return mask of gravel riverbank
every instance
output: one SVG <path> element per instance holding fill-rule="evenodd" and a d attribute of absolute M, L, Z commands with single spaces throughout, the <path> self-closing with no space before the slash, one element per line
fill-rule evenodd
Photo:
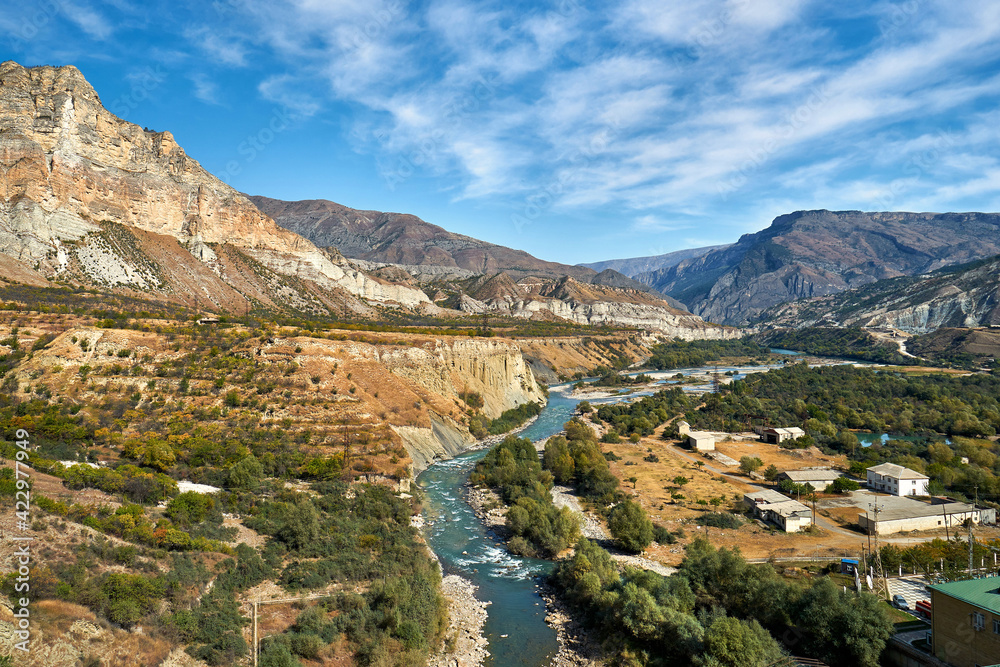
<path fill-rule="evenodd" d="M 430 656 L 427 667 L 480 667 L 488 656 L 487 641 L 483 634 L 482 630 L 487 618 L 487 606 L 491 603 L 478 600 L 475 595 L 477 587 L 459 575 L 448 575 L 442 579 L 442 592 L 449 602 L 449 625 L 445 635 L 445 641 L 441 651 Z"/>

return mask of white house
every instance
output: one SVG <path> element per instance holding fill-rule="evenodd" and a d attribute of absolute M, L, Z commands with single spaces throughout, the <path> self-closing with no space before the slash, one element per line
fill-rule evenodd
<path fill-rule="evenodd" d="M 805 431 L 798 427 L 789 427 L 785 428 L 767 428 L 762 430 L 761 435 L 764 441 L 771 444 L 779 444 L 785 441 L 801 437 L 805 435 Z"/>
<path fill-rule="evenodd" d="M 928 495 L 928 488 L 929 478 L 925 475 L 902 466 L 889 463 L 884 463 L 867 469 L 867 486 L 871 491 L 882 492 L 897 496 Z"/>

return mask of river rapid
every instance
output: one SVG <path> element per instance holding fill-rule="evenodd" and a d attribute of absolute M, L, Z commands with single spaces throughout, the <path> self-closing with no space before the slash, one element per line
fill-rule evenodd
<path fill-rule="evenodd" d="M 506 551 L 502 542 L 491 536 L 465 500 L 463 491 L 470 472 L 489 449 L 480 449 L 430 466 L 416 479 L 423 493 L 424 533 L 430 547 L 438 557 L 445 575 L 456 574 L 468 580 L 478 588 L 476 598 L 489 603 L 488 616 L 483 632 L 488 642 L 489 655 L 484 664 L 493 667 L 544 667 L 549 665 L 559 649 L 555 629 L 545 623 L 546 606 L 539 594 L 538 581 L 553 568 L 552 562 L 513 556 Z M 581 397 L 573 395 L 572 384 L 552 386 L 548 403 L 536 420 L 518 435 L 536 441 L 543 440 L 562 431 L 563 424 L 571 418 Z M 633 400 L 668 386 L 675 374 L 698 375 L 716 371 L 716 366 L 650 373 L 657 381 L 657 387 L 628 394 L 588 400 L 595 405 Z M 717 367 L 719 374 L 734 370 L 735 378 L 776 367 L 726 367 Z M 711 391 L 710 379 L 705 385 L 685 385 L 685 391 Z"/>

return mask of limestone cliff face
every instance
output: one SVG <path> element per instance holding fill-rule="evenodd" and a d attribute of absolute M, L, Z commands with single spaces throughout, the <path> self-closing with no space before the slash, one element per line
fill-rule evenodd
<path fill-rule="evenodd" d="M 559 317 L 581 324 L 600 326 L 605 325 L 635 327 L 657 331 L 682 340 L 739 338 L 744 334 L 741 330 L 731 327 L 718 326 L 704 321 L 701 317 L 673 312 L 667 308 L 651 304 L 604 301 L 585 303 L 553 299 L 533 300 L 517 303 L 511 312 L 517 316 L 530 318 L 536 313 L 547 311 Z"/>
<path fill-rule="evenodd" d="M 380 361 L 393 373 L 412 380 L 441 395 L 458 398 L 460 393 L 471 392 L 480 394 L 484 401 L 483 413 L 492 418 L 496 418 L 505 411 L 525 403 L 541 401 L 544 397 L 518 346 L 513 342 L 486 340 L 435 341 L 433 346 L 392 349 L 381 355 Z"/>
<path fill-rule="evenodd" d="M 478 340 L 436 341 L 419 347 L 399 348 L 383 351 L 378 360 L 394 374 L 410 380 L 441 396 L 457 400 L 460 393 L 473 392 L 480 394 L 484 401 L 483 413 L 492 418 L 498 417 L 504 411 L 528 402 L 545 401 L 544 396 L 517 344 L 508 341 Z M 413 461 L 414 474 L 418 474 L 435 460 L 450 458 L 468 449 L 475 441 L 465 426 L 445 415 L 431 415 L 431 427 L 393 426 L 394 430 L 402 439 Z"/>
<path fill-rule="evenodd" d="M 74 66 L 24 68 L 10 61 L 0 64 L 0 251 L 49 275 L 61 273 L 76 259 L 85 274 L 116 262 L 132 265 L 132 271 L 117 271 L 119 283 L 149 290 L 161 287 L 113 249 L 94 250 L 90 237 L 103 231 L 102 223 L 114 223 L 176 239 L 200 260 L 216 270 L 219 259 L 212 245 L 233 245 L 276 273 L 310 280 L 323 288 L 338 288 L 356 296 L 377 301 L 395 301 L 411 306 L 430 301 L 421 291 L 372 279 L 300 236 L 279 227 L 245 197 L 210 174 L 184 152 L 169 132 L 151 132 L 118 118 L 104 108 L 96 92 Z"/>
<path fill-rule="evenodd" d="M 656 331 L 684 340 L 730 338 L 740 337 L 741 332 L 737 329 L 715 325 L 704 321 L 701 317 L 675 307 L 658 296 L 634 289 L 584 283 L 567 276 L 555 282 L 544 281 L 535 283 L 524 281 L 515 285 L 506 274 L 500 273 L 474 284 L 473 294 L 461 294 L 456 305 L 463 311 L 481 313 L 496 311 L 522 318 L 560 318 L 580 324 L 599 326 L 605 325 L 635 327 Z"/>

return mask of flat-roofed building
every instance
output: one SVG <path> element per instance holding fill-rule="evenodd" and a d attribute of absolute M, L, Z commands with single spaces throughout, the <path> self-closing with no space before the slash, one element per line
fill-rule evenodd
<path fill-rule="evenodd" d="M 772 444 L 779 444 L 785 441 L 798 438 L 804 436 L 805 432 L 802 428 L 796 427 L 788 427 L 786 428 L 766 428 L 761 431 L 762 439 L 766 442 Z"/>
<path fill-rule="evenodd" d="M 954 528 L 962 527 L 966 519 L 971 519 L 976 524 L 992 524 L 996 522 L 996 513 L 994 509 L 978 507 L 970 504 L 955 502 L 932 504 L 913 501 L 914 507 L 880 509 L 877 520 L 872 512 L 859 515 L 858 522 L 861 528 L 871 534 L 890 534 L 909 531 L 932 530 L 945 527 Z"/>
<path fill-rule="evenodd" d="M 928 495 L 928 488 L 929 478 L 925 475 L 899 465 L 888 463 L 884 463 L 867 469 L 867 483 L 869 490 L 886 493 L 897 496 Z"/>
<path fill-rule="evenodd" d="M 814 490 L 820 491 L 824 490 L 837 479 L 843 475 L 840 472 L 827 467 L 820 468 L 810 468 L 780 472 L 775 479 L 779 482 L 786 479 L 794 483 L 803 485 L 807 484 L 811 485 Z"/>
<path fill-rule="evenodd" d="M 957 667 L 975 667 L 1000 664 L 1000 577 L 993 577 L 943 583 L 930 586 L 932 615 L 932 652 L 935 657 Z"/>
<path fill-rule="evenodd" d="M 754 515 L 763 520 L 777 525 L 787 532 L 798 532 L 812 524 L 812 513 L 809 507 L 782 494 L 768 489 L 756 489 L 745 494 L 744 502 Z"/>
<path fill-rule="evenodd" d="M 715 435 L 709 432 L 697 431 L 689 431 L 687 435 L 687 441 L 689 446 L 696 451 L 714 451 L 715 447 L 716 439 Z"/>

